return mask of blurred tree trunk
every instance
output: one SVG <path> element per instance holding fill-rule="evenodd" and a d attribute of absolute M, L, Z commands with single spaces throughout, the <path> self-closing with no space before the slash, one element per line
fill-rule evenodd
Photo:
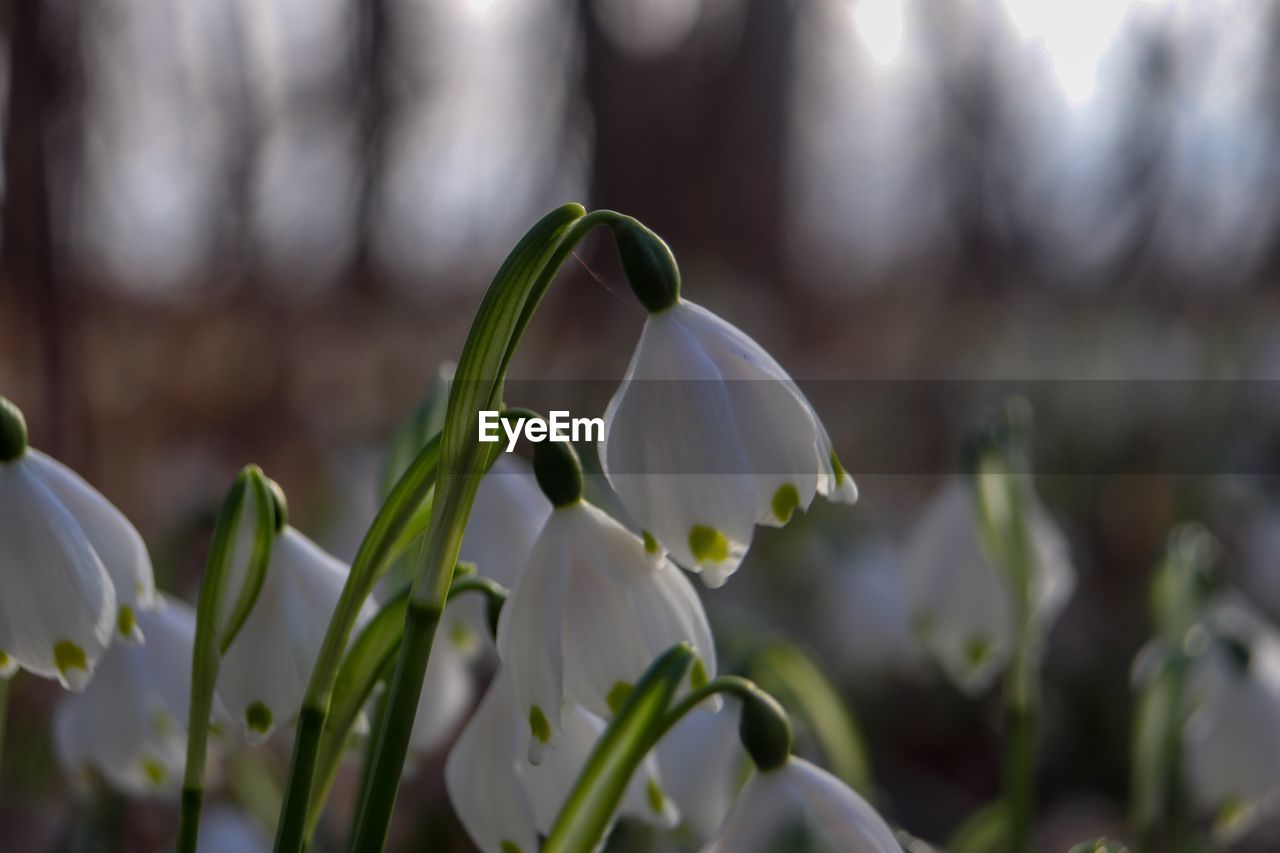
<path fill-rule="evenodd" d="M 18 317 L 10 327 L 33 329 L 37 341 L 39 366 L 19 365 L 31 378 L 28 387 L 38 388 L 44 406 L 38 422 L 37 439 L 45 448 L 74 462 L 83 462 L 85 430 L 77 428 L 71 370 L 71 317 L 56 251 L 53 217 L 56 207 L 51 189 L 51 151 L 55 138 L 53 122 L 72 85 L 79 8 L 73 2 L 56 6 L 47 0 L 12 0 L 7 7 L 10 54 L 9 96 L 4 147 L 3 249 L 0 262 L 15 292 Z M 56 45 L 72 48 L 59 54 Z"/>

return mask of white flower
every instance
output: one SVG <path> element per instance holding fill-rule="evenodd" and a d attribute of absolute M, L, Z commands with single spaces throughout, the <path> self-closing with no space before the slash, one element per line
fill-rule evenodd
<path fill-rule="evenodd" d="M 778 768 L 765 772 L 756 772 L 742 790 L 716 841 L 704 849 L 704 853 L 764 853 L 795 847 L 797 832 L 803 832 L 809 844 L 803 849 L 836 853 L 901 853 L 902 849 L 890 828 L 866 801 L 834 776 L 802 759 L 791 757 Z"/>
<path fill-rule="evenodd" d="M 201 853 L 268 853 L 272 847 L 272 840 L 262 826 L 243 813 L 228 806 L 215 806 L 207 811 L 200 821 L 197 848 Z"/>
<path fill-rule="evenodd" d="M 113 644 L 100 660 L 96 675 L 83 693 L 67 696 L 58 707 L 55 719 L 55 741 L 60 761 L 72 772 L 92 768 L 123 792 L 141 794 L 175 790 L 183 775 L 186 753 L 186 731 L 195 623 L 194 610 L 183 602 L 160 598 L 161 606 L 153 611 L 141 611 L 137 616 L 149 640 L 145 645 Z"/>
<path fill-rule="evenodd" d="M 815 494 L 852 503 L 857 489 L 836 458 L 829 437 L 806 398 L 776 361 L 740 330 L 697 305 L 681 299 L 665 310 L 650 314 L 624 380 L 607 408 L 602 462 L 610 483 L 639 525 L 666 548 L 681 565 L 700 571 L 707 586 L 719 586 L 738 566 L 750 545 L 755 524 L 785 525 L 795 509 L 807 509 Z"/>
<path fill-rule="evenodd" d="M 155 595 L 150 559 L 138 532 L 116 508 L 76 474 L 38 450 L 27 447 L 20 413 L 5 399 L 0 397 L 0 432 L 5 446 L 0 449 L 0 581 L 0 676 L 10 675 L 19 667 L 42 677 L 55 678 L 67 689 L 83 690 L 114 634 L 136 642 L 143 638 L 137 626 L 138 610 L 154 607 Z"/>
<path fill-rule="evenodd" d="M 319 649 L 349 571 L 348 567 L 288 525 L 275 535 L 270 559 L 256 602 L 222 660 L 216 691 L 230 713 L 244 724 L 251 740 L 265 739 L 280 720 L 290 721 L 300 709 Z M 236 570 L 230 572 L 223 598 L 224 613 L 238 597 L 244 573 L 243 559 L 249 548 L 237 546 Z M 256 516 L 254 499 L 246 500 L 240 539 L 247 542 Z M 373 605 L 366 605 L 360 624 L 373 613 Z"/>
<path fill-rule="evenodd" d="M 498 459 L 479 485 L 459 553 L 459 559 L 475 564 L 479 575 L 489 578 L 510 589 L 515 586 L 539 533 L 551 511 L 551 506 L 538 487 L 528 464 L 518 458 L 503 454 Z M 459 650 L 468 651 L 487 647 L 490 634 L 485 599 L 475 595 L 464 595 L 447 609 L 440 630 Z"/>
<path fill-rule="evenodd" d="M 716 711 L 698 707 L 684 716 L 661 740 L 655 750 L 666 793 L 678 807 L 682 826 L 688 828 L 698 840 L 704 842 L 714 836 L 731 809 L 741 778 L 739 771 L 744 753 L 739 744 L 737 705 Z"/>
<path fill-rule="evenodd" d="M 907 597 L 915 630 L 948 677 L 965 692 L 976 693 L 988 687 L 1004 668 L 1012 652 L 1014 633 L 1013 604 L 1004 569 L 993 561 L 980 535 L 975 493 L 969 480 L 959 477 L 947 485 L 926 510 L 911 535 L 904 557 Z M 1032 623 L 1042 636 L 1064 607 L 1074 589 L 1075 577 L 1064 536 L 1034 498 L 1025 511 L 1034 557 L 1031 580 Z"/>
<path fill-rule="evenodd" d="M 498 632 L 498 652 L 513 681 L 518 704 L 530 735 L 529 755 L 536 764 L 562 736 L 562 710 L 570 703 L 578 703 L 601 716 L 611 716 L 634 683 L 660 654 L 679 642 L 689 642 L 698 654 L 690 679 L 698 684 L 715 675 L 715 651 L 705 613 L 693 587 L 677 567 L 598 508 L 580 500 L 554 510 L 535 544 L 523 574 L 502 611 Z"/>
<path fill-rule="evenodd" d="M 881 545 L 854 553 L 853 558 L 835 563 L 825 597 L 818 603 L 827 640 L 825 650 L 839 662 L 843 670 L 858 678 L 885 674 L 908 675 L 920 672 L 927 659 L 912 629 L 900 553 Z"/>
<path fill-rule="evenodd" d="M 564 739 L 560 747 L 538 766 L 530 764 L 521 745 L 525 728 L 516 706 L 511 682 L 506 672 L 499 669 L 474 715 L 451 751 L 445 766 L 446 787 L 455 810 L 474 843 L 484 853 L 534 853 L 539 849 L 538 834 L 549 832 L 605 723 L 578 706 L 565 715 Z M 619 813 L 668 827 L 674 825 L 677 814 L 663 791 L 654 758 L 649 755 L 634 775 L 619 807 Z"/>
<path fill-rule="evenodd" d="M 1280 742 L 1274 735 L 1280 728 L 1280 634 L 1234 593 L 1214 601 L 1207 620 L 1218 638 L 1194 663 L 1190 684 L 1194 710 L 1185 729 L 1187 777 L 1194 799 L 1202 809 L 1218 814 L 1224 830 L 1233 835 L 1247 829 L 1260 808 L 1280 804 Z"/>

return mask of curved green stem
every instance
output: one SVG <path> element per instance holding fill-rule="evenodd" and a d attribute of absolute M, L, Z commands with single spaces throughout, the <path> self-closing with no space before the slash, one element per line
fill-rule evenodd
<path fill-rule="evenodd" d="M 250 465 L 241 470 L 225 498 L 217 519 L 197 604 L 189 710 L 187 752 L 177 849 L 178 853 L 195 853 L 202 804 L 208 734 L 222 650 L 227 646 L 244 618 L 230 620 L 226 626 L 218 625 L 227 574 L 233 561 L 235 539 L 246 500 L 252 492 L 258 512 L 252 552 L 246 578 L 260 577 L 266 571 L 275 532 L 273 504 L 265 477 L 257 466 Z M 244 609 L 244 616 L 252 605 L 251 600 Z"/>
<path fill-rule="evenodd" d="M 414 579 L 399 660 L 391 682 L 386 722 L 378 740 L 363 809 L 357 818 L 354 846 L 362 852 L 383 849 L 434 636 L 452 579 L 452 571 L 482 472 L 492 460 L 494 449 L 477 441 L 480 410 L 499 410 L 504 379 L 517 346 L 540 301 L 574 246 L 597 226 L 631 220 L 611 211 L 586 212 L 578 205 L 568 205 L 546 216 L 520 241 L 497 274 L 481 304 L 459 361 L 451 391 L 442 438 L 442 462 L 424 551 Z"/>

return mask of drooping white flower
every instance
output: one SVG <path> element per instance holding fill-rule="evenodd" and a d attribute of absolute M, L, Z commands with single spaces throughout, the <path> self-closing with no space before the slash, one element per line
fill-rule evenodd
<path fill-rule="evenodd" d="M 350 568 L 286 523 L 275 535 L 270 558 L 256 602 L 221 661 L 217 691 L 228 711 L 245 725 L 250 740 L 265 739 L 279 722 L 291 720 L 300 709 L 316 657 Z M 225 613 L 240 593 L 255 514 L 255 500 L 247 499 L 236 556 L 223 599 Z M 373 606 L 369 603 L 362 614 L 358 626 L 373 614 Z"/>
<path fill-rule="evenodd" d="M 17 408 L 0 396 L 0 676 L 10 675 L 19 667 L 45 678 L 56 678 L 66 689 L 83 690 L 114 634 L 134 642 L 143 639 L 137 624 L 138 610 L 154 607 L 155 595 L 150 559 L 138 532 L 118 510 L 76 474 L 48 456 L 26 445 L 25 425 Z"/>
<path fill-rule="evenodd" d="M 683 573 L 670 561 L 601 510 L 578 499 L 553 511 L 533 548 L 526 567 L 501 614 L 498 632 L 498 652 L 512 679 L 522 718 L 527 721 L 530 759 L 536 763 L 561 740 L 563 709 L 575 702 L 602 716 L 611 716 L 634 683 L 660 654 L 679 642 L 690 642 L 698 656 L 690 678 L 698 684 L 715 675 L 715 652 L 706 615 L 694 589 Z"/>
<path fill-rule="evenodd" d="M 1247 829 L 1260 809 L 1280 804 L 1280 743 L 1274 735 L 1280 728 L 1280 633 L 1236 594 L 1227 594 L 1211 603 L 1207 620 L 1211 635 L 1217 637 L 1193 664 L 1190 691 L 1193 710 L 1184 733 L 1188 785 L 1199 808 L 1218 816 L 1220 829 L 1232 836 Z"/>
<path fill-rule="evenodd" d="M 143 794 L 174 791 L 182 778 L 186 755 L 186 732 L 195 623 L 194 610 L 185 603 L 160 596 L 161 607 L 137 613 L 148 641 L 145 645 L 113 644 L 100 660 L 96 676 L 82 693 L 66 696 L 57 709 L 54 731 L 59 760 L 72 773 L 91 768 L 125 793 Z"/>
<path fill-rule="evenodd" d="M 534 853 L 538 848 L 538 835 L 548 833 L 604 726 L 603 720 L 576 706 L 565 714 L 563 743 L 537 767 L 529 762 L 522 744 L 526 727 L 518 711 L 510 678 L 500 669 L 450 753 L 445 766 L 446 787 L 455 810 L 475 845 L 484 853 Z M 666 827 L 672 826 L 678 814 L 663 790 L 656 761 L 649 755 L 634 775 L 619 807 L 619 813 Z"/>
<path fill-rule="evenodd" d="M 908 676 L 921 672 L 927 660 L 924 650 L 913 633 L 900 552 L 882 545 L 856 552 L 852 557 L 837 561 L 830 572 L 825 597 L 818 603 L 826 639 L 825 651 L 834 658 L 842 670 L 857 678 L 890 674 Z"/>
<path fill-rule="evenodd" d="M 865 800 L 833 775 L 802 759 L 791 757 L 778 768 L 753 774 L 740 794 L 718 837 L 702 853 L 764 853 L 797 847 L 795 833 L 802 833 L 809 843 L 802 849 L 838 853 L 901 853 L 902 849 L 889 826 Z"/>
<path fill-rule="evenodd" d="M 699 842 L 705 842 L 714 836 L 730 811 L 741 780 L 740 767 L 744 754 L 739 744 L 737 704 L 717 711 L 701 708 L 690 711 L 662 738 L 655 750 L 665 790 L 679 810 L 682 827 L 687 828 Z"/>
<path fill-rule="evenodd" d="M 528 464 L 519 458 L 503 454 L 480 482 L 459 553 L 459 559 L 475 564 L 478 574 L 498 582 L 509 590 L 515 586 L 539 533 L 551 511 L 551 506 L 538 487 Z M 451 604 L 444 615 L 441 627 L 442 636 L 449 638 L 459 650 L 468 651 L 487 647 L 490 634 L 485 603 L 482 597 L 468 595 Z"/>
<path fill-rule="evenodd" d="M 975 494 L 971 482 L 959 477 L 944 487 L 927 509 L 910 536 L 904 556 L 907 597 L 915 630 L 950 680 L 967 693 L 977 693 L 988 687 L 1004 668 L 1011 654 L 1014 637 L 1013 603 L 1004 568 L 994 561 L 980 533 Z M 1043 636 L 1068 601 L 1076 583 L 1065 537 L 1034 498 L 1024 512 L 1034 556 L 1031 578 L 1032 625 Z"/>
<path fill-rule="evenodd" d="M 610 483 L 633 518 L 683 566 L 701 572 L 707 586 L 719 586 L 738 566 L 749 547 L 756 524 L 782 526 L 797 508 L 806 510 L 816 494 L 849 503 L 857 499 L 856 487 L 835 456 L 830 439 L 809 402 L 779 364 L 745 333 L 696 304 L 678 299 L 666 309 L 650 314 L 623 382 L 606 409 L 602 462 Z"/>

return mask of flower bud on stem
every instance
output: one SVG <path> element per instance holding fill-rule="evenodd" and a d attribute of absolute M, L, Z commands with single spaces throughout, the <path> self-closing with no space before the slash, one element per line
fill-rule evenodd
<path fill-rule="evenodd" d="M 28 443 L 28 435 L 24 417 L 20 409 L 9 400 L 0 395 L 0 464 L 13 462 L 24 456 Z"/>

